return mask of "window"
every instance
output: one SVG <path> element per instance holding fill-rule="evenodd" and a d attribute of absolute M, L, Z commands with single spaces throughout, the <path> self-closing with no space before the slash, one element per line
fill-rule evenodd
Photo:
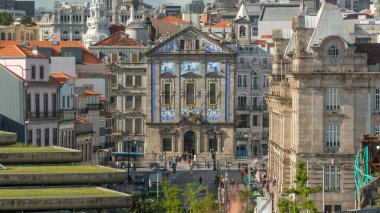
<path fill-rule="evenodd" d="M 127 75 L 126 78 L 126 87 L 132 87 L 133 85 L 133 76 L 131 75 Z"/>
<path fill-rule="evenodd" d="M 326 109 L 331 110 L 333 110 L 340 109 L 340 90 L 337 88 L 327 88 L 326 91 Z"/>
<path fill-rule="evenodd" d="M 57 128 L 53 128 L 53 145 L 56 146 L 58 145 L 58 140 L 57 142 L 58 136 L 58 129 Z"/>
<path fill-rule="evenodd" d="M 70 108 L 70 96 L 67 96 L 67 108 Z"/>
<path fill-rule="evenodd" d="M 41 146 L 41 129 L 37 129 L 36 132 L 36 144 L 37 146 Z"/>
<path fill-rule="evenodd" d="M 338 48 L 334 45 L 332 45 L 328 50 L 328 55 L 330 58 L 330 59 L 334 60 L 338 58 L 339 52 Z"/>
<path fill-rule="evenodd" d="M 133 119 L 128 118 L 128 119 L 125 120 L 126 124 L 126 133 L 129 134 L 133 132 Z"/>
<path fill-rule="evenodd" d="M 49 116 L 48 111 L 48 94 L 44 94 L 44 101 L 43 99 L 44 105 L 43 104 L 44 109 L 44 117 L 48 117 Z"/>
<path fill-rule="evenodd" d="M 141 109 L 142 107 L 142 96 L 135 96 L 135 108 L 137 109 Z"/>
<path fill-rule="evenodd" d="M 242 110 L 246 109 L 247 104 L 247 100 L 246 96 L 239 96 L 238 99 L 238 109 Z"/>
<path fill-rule="evenodd" d="M 237 127 L 240 128 L 250 128 L 250 115 L 248 114 L 243 114 L 239 115 L 236 115 L 237 119 Z"/>
<path fill-rule="evenodd" d="M 341 205 L 325 205 L 325 212 L 328 213 L 336 213 L 341 211 Z"/>
<path fill-rule="evenodd" d="M 267 114 L 263 114 L 263 125 L 264 129 L 265 127 L 269 127 L 269 115 Z"/>
<path fill-rule="evenodd" d="M 27 94 L 26 99 L 26 109 L 27 113 L 30 113 L 31 111 L 31 94 Z"/>
<path fill-rule="evenodd" d="M 380 125 L 377 125 L 375 128 L 375 134 L 380 134 Z"/>
<path fill-rule="evenodd" d="M 339 147 L 340 145 L 340 126 L 338 125 L 327 125 L 326 130 L 326 147 L 328 148 L 332 148 Z"/>
<path fill-rule="evenodd" d="M 378 110 L 380 109 L 380 89 L 375 89 L 375 109 Z"/>
<path fill-rule="evenodd" d="M 126 109 L 132 109 L 133 107 L 133 96 L 126 96 Z"/>
<path fill-rule="evenodd" d="M 246 36 L 246 27 L 244 26 L 240 26 L 239 31 L 239 37 L 241 38 L 245 38 Z"/>
<path fill-rule="evenodd" d="M 44 66 L 40 66 L 39 69 L 40 67 L 39 72 L 40 70 L 39 74 L 40 72 L 40 79 L 43 80 L 44 78 Z"/>
<path fill-rule="evenodd" d="M 32 65 L 32 69 L 31 78 L 34 80 L 36 77 L 36 66 L 34 65 Z"/>
<path fill-rule="evenodd" d="M 135 134 L 142 134 L 142 119 L 135 119 Z"/>
<path fill-rule="evenodd" d="M 258 115 L 253 115 L 252 120 L 252 125 L 255 126 L 260 126 L 260 116 Z"/>
<path fill-rule="evenodd" d="M 165 83 L 164 86 L 164 105 L 171 105 L 171 87 L 170 83 Z"/>
<path fill-rule="evenodd" d="M 49 139 L 50 129 L 45 129 L 45 141 L 44 146 L 49 146 Z"/>
<path fill-rule="evenodd" d="M 210 87 L 209 90 L 209 104 L 212 105 L 216 105 L 217 100 L 216 89 L 216 83 L 210 83 L 209 86 Z"/>
<path fill-rule="evenodd" d="M 238 75 L 238 87 L 247 87 L 247 75 Z"/>
<path fill-rule="evenodd" d="M 84 89 L 93 91 L 93 85 L 91 84 L 84 84 L 83 87 Z"/>
<path fill-rule="evenodd" d="M 52 94 L 52 112 L 53 110 L 52 114 L 53 112 L 53 117 L 56 117 L 57 107 L 56 103 L 57 105 L 57 98 L 56 94 Z"/>
<path fill-rule="evenodd" d="M 131 53 L 131 62 L 133 63 L 137 63 L 139 59 L 139 54 L 137 53 Z"/>
<path fill-rule="evenodd" d="M 340 166 L 336 165 L 326 165 L 325 168 L 325 190 L 340 190 L 340 178 L 341 170 Z"/>
<path fill-rule="evenodd" d="M 136 76 L 135 77 L 135 87 L 141 87 L 142 85 L 142 76 L 138 75 Z"/>
<path fill-rule="evenodd" d="M 371 38 L 356 38 L 355 41 L 356 44 L 369 43 L 371 43 Z"/>
<path fill-rule="evenodd" d="M 264 75 L 266 76 L 263 76 L 263 87 L 266 87 L 264 88 L 269 87 L 269 81 L 268 76 Z"/>
<path fill-rule="evenodd" d="M 257 90 L 259 86 L 258 85 L 258 77 L 259 79 L 258 73 L 259 72 L 255 71 L 253 73 L 252 71 L 251 78 L 251 90 Z"/>
<path fill-rule="evenodd" d="M 66 103 L 65 102 L 66 98 L 65 100 L 65 96 L 62 96 L 62 108 L 65 108 Z"/>
<path fill-rule="evenodd" d="M 187 83 L 186 86 L 186 105 L 194 105 L 195 103 L 195 84 L 193 83 Z"/>
<path fill-rule="evenodd" d="M 113 53 L 112 52 L 111 57 L 112 62 L 118 62 L 118 59 L 119 57 L 117 53 Z"/>
<path fill-rule="evenodd" d="M 217 138 L 215 137 L 213 138 L 209 138 L 209 150 L 213 149 L 214 151 L 218 151 L 217 148 Z"/>
<path fill-rule="evenodd" d="M 163 138 L 163 151 L 172 151 L 172 138 Z"/>
<path fill-rule="evenodd" d="M 35 117 L 38 118 L 40 117 L 40 96 L 39 94 L 35 94 L 35 113 L 36 113 Z"/>
<path fill-rule="evenodd" d="M 28 130 L 28 136 L 27 141 L 28 145 L 32 145 L 33 141 L 33 130 Z"/>

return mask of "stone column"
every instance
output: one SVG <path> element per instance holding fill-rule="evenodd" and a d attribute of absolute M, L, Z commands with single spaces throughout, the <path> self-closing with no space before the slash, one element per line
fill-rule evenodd
<path fill-rule="evenodd" d="M 217 153 L 222 153 L 223 152 L 222 148 L 223 150 L 222 141 L 222 134 L 218 134 L 217 137 L 217 143 L 218 149 Z"/>
<path fill-rule="evenodd" d="M 204 137 L 204 152 L 209 152 L 209 148 L 208 137 L 207 133 L 206 135 L 205 133 L 203 139 Z"/>
<path fill-rule="evenodd" d="M 184 136 L 183 131 L 181 128 L 179 132 L 180 136 L 177 138 L 179 139 L 178 142 L 178 152 L 180 152 L 182 154 L 184 151 L 183 144 Z"/>
<path fill-rule="evenodd" d="M 172 151 L 173 153 L 176 152 L 176 146 L 175 148 L 176 144 L 176 140 L 175 142 L 176 138 L 176 136 L 174 136 L 176 135 L 172 136 Z"/>
<path fill-rule="evenodd" d="M 174 107 L 176 110 L 176 119 L 178 122 L 181 118 L 181 105 L 180 107 L 181 101 L 181 85 L 180 68 L 180 62 L 179 60 L 175 60 L 175 68 L 176 76 L 178 73 L 178 78 L 174 78 L 174 85 L 173 89 L 176 91 L 174 99 Z"/>
<path fill-rule="evenodd" d="M 201 137 L 200 130 L 197 135 L 196 148 L 196 155 L 199 155 L 200 153 L 201 139 Z"/>

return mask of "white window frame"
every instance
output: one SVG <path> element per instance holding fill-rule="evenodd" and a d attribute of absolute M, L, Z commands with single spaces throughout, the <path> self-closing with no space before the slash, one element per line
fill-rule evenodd
<path fill-rule="evenodd" d="M 340 108 L 340 89 L 338 88 L 326 88 L 325 95 L 325 106 L 327 110 L 339 110 Z"/>
<path fill-rule="evenodd" d="M 374 99 L 375 104 L 375 108 L 376 110 L 380 110 L 380 88 L 376 88 L 375 91 L 375 101 Z"/>
<path fill-rule="evenodd" d="M 332 124 L 330 124 L 326 126 L 325 134 L 326 138 L 325 144 L 327 148 L 339 148 L 340 146 L 340 126 L 338 125 Z"/>
<path fill-rule="evenodd" d="M 341 167 L 338 165 L 325 165 L 325 181 L 324 186 L 326 191 L 337 191 L 341 189 L 341 185 L 340 187 L 341 181 Z"/>
<path fill-rule="evenodd" d="M 375 126 L 375 130 L 374 133 L 376 134 L 380 134 L 380 125 L 376 125 L 378 126 Z"/>

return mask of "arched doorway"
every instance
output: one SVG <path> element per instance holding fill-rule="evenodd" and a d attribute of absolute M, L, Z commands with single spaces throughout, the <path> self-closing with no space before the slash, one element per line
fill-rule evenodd
<path fill-rule="evenodd" d="M 184 138 L 184 150 L 185 154 L 186 152 L 190 154 L 195 154 L 196 144 L 196 136 L 195 132 L 191 131 L 189 131 L 185 133 Z"/>

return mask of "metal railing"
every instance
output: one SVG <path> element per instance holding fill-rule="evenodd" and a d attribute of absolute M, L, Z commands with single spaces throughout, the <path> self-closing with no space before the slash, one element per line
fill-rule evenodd
<path fill-rule="evenodd" d="M 31 121 L 34 120 L 58 120 L 59 118 L 60 117 L 58 112 L 27 112 L 26 115 L 26 119 Z"/>

